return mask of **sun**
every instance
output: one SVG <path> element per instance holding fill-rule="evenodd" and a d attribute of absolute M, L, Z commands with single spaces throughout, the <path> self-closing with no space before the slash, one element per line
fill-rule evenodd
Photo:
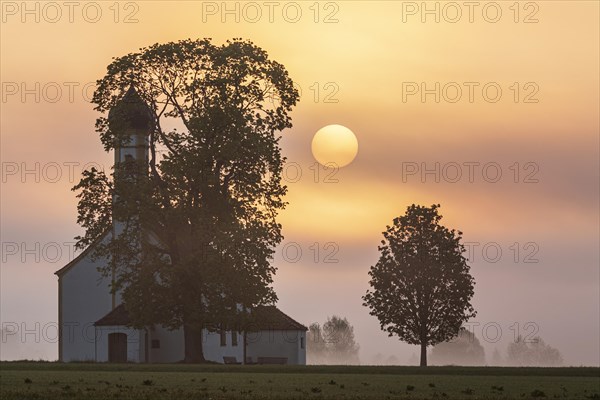
<path fill-rule="evenodd" d="M 358 152 L 358 141 L 354 133 L 349 129 L 341 125 L 333 124 L 335 125 L 328 125 L 318 130 L 315 134 L 313 138 L 311 147 L 314 158 L 323 166 L 331 166 L 332 163 L 337 167 L 343 167 L 351 163 L 355 158 Z"/>

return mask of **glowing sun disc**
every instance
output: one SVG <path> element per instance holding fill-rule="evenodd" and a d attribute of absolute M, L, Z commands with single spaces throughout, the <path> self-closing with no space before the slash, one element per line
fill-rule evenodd
<path fill-rule="evenodd" d="M 352 163 L 358 152 L 358 142 L 354 133 L 349 129 L 341 125 L 333 124 L 335 125 L 328 125 L 318 130 L 315 134 L 313 138 L 311 147 L 314 158 L 322 165 L 333 164 L 338 167 L 342 167 Z"/>

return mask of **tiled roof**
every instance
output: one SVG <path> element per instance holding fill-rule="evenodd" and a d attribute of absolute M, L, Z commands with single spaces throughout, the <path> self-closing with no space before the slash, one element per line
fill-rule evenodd
<path fill-rule="evenodd" d="M 115 308 L 99 320 L 95 322 L 94 326 L 126 326 L 130 324 L 130 316 L 123 303 Z"/>
<path fill-rule="evenodd" d="M 259 306 L 252 311 L 250 322 L 248 326 L 248 331 L 273 330 L 300 330 L 305 331 L 309 329 L 284 313 L 275 306 Z M 94 326 L 127 326 L 131 322 L 129 314 L 122 303 L 99 320 L 95 322 Z"/>
<path fill-rule="evenodd" d="M 284 313 L 275 306 L 260 306 L 253 310 L 251 320 L 254 330 L 301 330 L 305 331 L 309 329 Z"/>

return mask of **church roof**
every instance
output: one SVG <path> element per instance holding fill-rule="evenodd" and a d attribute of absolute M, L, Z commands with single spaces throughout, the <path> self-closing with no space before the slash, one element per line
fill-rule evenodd
<path fill-rule="evenodd" d="M 103 317 L 94 323 L 95 326 L 126 326 L 130 324 L 130 317 L 128 312 L 123 303 L 119 305 Z"/>
<path fill-rule="evenodd" d="M 253 310 L 251 319 L 252 321 L 251 326 L 257 330 L 301 330 L 306 331 L 308 328 L 296 321 L 280 310 L 275 306 L 259 306 Z"/>
<path fill-rule="evenodd" d="M 59 277 L 59 278 L 76 265 L 89 254 L 94 250 L 95 246 L 99 243 L 110 233 L 111 229 L 107 229 L 91 244 L 77 256 L 63 267 L 53 273 Z"/>
<path fill-rule="evenodd" d="M 272 330 L 300 330 L 305 331 L 309 329 L 284 313 L 275 306 L 259 306 L 252 311 L 252 321 L 249 325 L 249 331 Z M 121 304 L 97 321 L 95 322 L 94 326 L 128 326 L 131 322 L 129 314 L 124 305 L 125 304 Z"/>

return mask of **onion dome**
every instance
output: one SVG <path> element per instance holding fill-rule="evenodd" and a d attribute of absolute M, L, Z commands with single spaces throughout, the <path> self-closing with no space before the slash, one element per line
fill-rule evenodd
<path fill-rule="evenodd" d="M 151 110 L 137 92 L 132 84 L 125 94 L 109 112 L 108 117 L 108 121 L 111 127 L 125 129 L 147 130 L 151 129 L 153 122 L 153 115 Z"/>

